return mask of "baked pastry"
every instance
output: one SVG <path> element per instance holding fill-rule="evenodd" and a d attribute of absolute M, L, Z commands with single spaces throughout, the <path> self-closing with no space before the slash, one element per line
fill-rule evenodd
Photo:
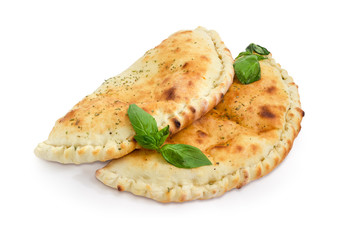
<path fill-rule="evenodd" d="M 103 161 L 124 156 L 132 151 L 137 147 L 137 143 L 132 139 L 135 133 L 127 116 L 127 111 L 129 104 L 135 103 L 156 118 L 159 129 L 169 125 L 171 134 L 176 133 L 198 119 L 218 104 L 232 83 L 234 74 L 232 56 L 216 32 L 200 27 L 192 31 L 181 31 L 172 35 L 156 47 L 148 51 L 130 67 L 122 73 L 105 81 L 95 92 L 87 96 L 77 104 L 63 117 L 57 121 L 47 140 L 39 144 L 34 151 L 37 156 L 44 159 L 64 163 L 83 163 L 97 161 Z"/>
<path fill-rule="evenodd" d="M 127 191 L 162 202 L 180 202 L 197 199 L 206 199 L 217 197 L 234 188 L 240 188 L 249 182 L 267 174 L 279 164 L 285 158 L 301 128 L 300 124 L 304 114 L 300 104 L 298 88 L 286 71 L 280 68 L 280 65 L 275 63 L 270 54 L 267 60 L 260 61 L 261 73 L 261 80 L 244 86 L 236 79 L 222 101 L 211 111 L 188 127 L 168 139 L 166 143 L 181 143 L 195 146 L 203 151 L 213 165 L 189 169 L 178 168 L 166 162 L 159 153 L 145 149 L 137 150 L 126 156 L 112 161 L 106 166 L 96 172 L 97 178 L 105 184 L 121 191 Z"/>

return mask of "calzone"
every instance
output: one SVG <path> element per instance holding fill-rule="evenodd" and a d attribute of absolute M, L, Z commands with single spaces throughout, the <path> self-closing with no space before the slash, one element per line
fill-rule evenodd
<path fill-rule="evenodd" d="M 261 79 L 251 84 L 243 85 L 236 79 L 222 101 L 211 111 L 188 127 L 168 139 L 166 143 L 175 144 L 179 143 L 192 145 L 202 150 L 212 163 L 212 165 L 189 169 L 178 168 L 166 162 L 160 154 L 154 151 L 146 150 L 137 150 L 122 158 L 112 161 L 105 167 L 96 172 L 97 178 L 105 184 L 121 191 L 127 191 L 163 202 L 179 202 L 198 199 L 207 199 L 217 197 L 234 188 L 240 188 L 249 182 L 267 174 L 282 162 L 292 147 L 293 143 L 301 128 L 300 124 L 304 113 L 301 108 L 297 86 L 287 72 L 280 67 L 269 54 L 268 59 L 260 61 L 261 73 Z"/>
<path fill-rule="evenodd" d="M 34 151 L 37 156 L 44 159 L 64 163 L 83 163 L 97 161 L 103 161 L 124 156 L 134 150 L 138 146 L 133 137 L 135 133 L 127 116 L 128 105 L 134 103 L 148 112 L 157 120 L 159 129 L 169 125 L 171 134 L 178 132 L 202 116 L 218 104 L 232 83 L 234 74 L 232 56 L 216 32 L 200 27 L 194 30 L 182 31 L 173 34 L 156 47 L 148 51 L 124 72 L 107 80 L 95 91 L 80 101 L 64 116 L 57 120 L 47 140 L 39 144 Z"/>

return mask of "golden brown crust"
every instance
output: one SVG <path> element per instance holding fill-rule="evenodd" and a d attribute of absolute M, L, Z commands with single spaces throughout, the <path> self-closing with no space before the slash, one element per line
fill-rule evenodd
<path fill-rule="evenodd" d="M 286 156 L 292 147 L 293 142 L 300 130 L 300 124 L 304 113 L 301 109 L 297 87 L 290 76 L 269 56 L 269 59 L 261 62 L 262 76 L 260 81 L 247 85 L 241 85 L 236 79 L 220 104 L 203 117 L 168 140 L 169 143 L 181 143 L 193 145 L 201 149 L 214 165 L 191 169 L 180 169 L 168 164 L 159 154 L 152 151 L 138 150 L 120 159 L 111 161 L 107 166 L 97 171 L 96 175 L 98 179 L 107 185 L 113 187 L 121 186 L 127 191 L 163 202 L 177 202 L 198 199 L 206 199 L 216 197 L 233 188 L 240 188 L 249 182 L 267 174 L 279 164 Z"/>
<path fill-rule="evenodd" d="M 79 163 L 97 161 L 104 161 L 123 156 L 132 151 L 139 146 L 133 141 L 134 131 L 127 116 L 128 104 L 135 103 L 154 116 L 160 128 L 170 125 L 170 130 L 172 134 L 181 130 L 202 116 L 212 108 L 217 105 L 233 81 L 233 59 L 216 32 L 199 27 L 192 31 L 181 31 L 172 35 L 155 48 L 150 50 L 127 70 L 115 77 L 108 79 L 93 94 L 89 95 L 77 104 L 63 117 L 58 120 L 46 141 L 39 144 L 35 150 L 36 155 L 44 159 L 66 163 Z"/>

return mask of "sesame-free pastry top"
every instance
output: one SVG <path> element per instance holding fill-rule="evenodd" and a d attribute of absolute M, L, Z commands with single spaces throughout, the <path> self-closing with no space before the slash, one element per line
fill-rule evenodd
<path fill-rule="evenodd" d="M 212 165 L 189 169 L 177 168 L 166 162 L 161 155 L 156 152 L 148 150 L 137 150 L 122 158 L 113 160 L 102 169 L 97 170 L 96 177 L 105 184 L 121 191 L 127 191 L 163 202 L 179 202 L 197 199 L 207 199 L 219 196 L 234 188 L 240 188 L 249 182 L 267 174 L 273 169 L 285 158 L 301 128 L 300 124 L 304 113 L 301 108 L 297 86 L 287 72 L 281 68 L 269 54 L 267 60 L 260 61 L 261 73 L 261 80 L 244 86 L 236 79 L 220 103 L 203 117 L 167 140 L 166 143 L 180 143 L 192 145 L 202 150 L 212 163 Z"/>
<path fill-rule="evenodd" d="M 107 80 L 93 93 L 87 96 L 73 107 L 66 115 L 57 121 L 47 140 L 39 144 L 35 150 L 35 155 L 46 160 L 76 164 L 97 161 L 104 161 L 126 155 L 135 149 L 139 145 L 132 139 L 135 134 L 126 112 L 130 104 L 135 103 L 153 116 L 157 121 L 159 130 L 169 124 L 171 134 L 176 133 L 201 117 L 218 104 L 233 82 L 234 73 L 232 56 L 216 32 L 199 27 L 191 31 L 180 31 L 173 34 L 156 47 L 148 51 L 138 60 L 126 70 L 120 74 Z"/>

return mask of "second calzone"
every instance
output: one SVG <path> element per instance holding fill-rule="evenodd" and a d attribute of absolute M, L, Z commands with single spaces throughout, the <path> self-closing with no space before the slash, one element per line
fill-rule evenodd
<path fill-rule="evenodd" d="M 127 115 L 127 111 L 130 104 L 134 103 L 148 112 L 156 119 L 159 129 L 169 125 L 171 134 L 176 133 L 198 119 L 218 104 L 232 83 L 234 72 L 232 64 L 233 60 L 230 53 L 216 32 L 199 27 L 192 31 L 181 31 L 172 35 L 156 47 L 148 51 L 130 67 L 122 73 L 105 81 L 95 92 L 87 96 L 73 107 L 66 115 L 57 121 L 47 140 L 39 144 L 35 150 L 37 156 L 44 159 L 64 163 L 81 163 L 97 161 L 104 161 L 126 155 L 135 149 L 137 145 L 133 138 L 135 134 Z"/>

